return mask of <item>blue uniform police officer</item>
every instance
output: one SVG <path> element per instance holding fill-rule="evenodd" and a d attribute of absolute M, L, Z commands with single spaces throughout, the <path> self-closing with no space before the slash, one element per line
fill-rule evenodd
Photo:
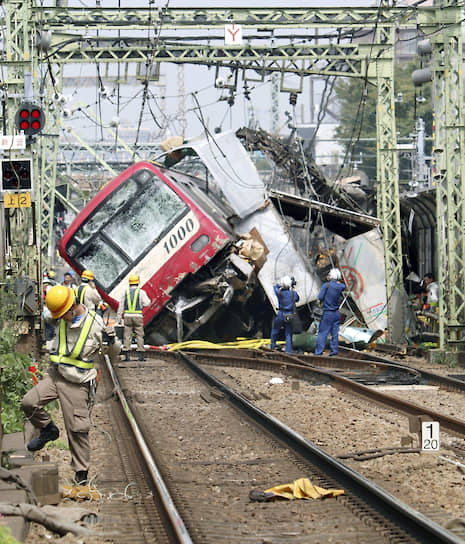
<path fill-rule="evenodd" d="M 341 294 L 347 288 L 342 281 L 342 275 L 339 269 L 334 268 L 329 271 L 327 278 L 328 282 L 324 283 L 318 296 L 319 301 L 322 304 L 323 314 L 320 322 L 315 351 L 315 355 L 321 355 L 325 347 L 328 336 L 331 333 L 330 348 L 330 356 L 337 356 L 339 348 L 339 340 L 338 338 L 341 320 L 341 315 L 339 311 Z"/>
<path fill-rule="evenodd" d="M 295 282 L 290 276 L 285 276 L 278 282 L 280 283 L 274 285 L 274 289 L 278 302 L 278 311 L 273 323 L 271 334 L 271 349 L 275 349 L 277 339 L 280 331 L 284 326 L 285 336 L 285 351 L 288 353 L 292 353 L 292 323 L 286 321 L 286 315 L 294 313 L 295 303 L 300 300 L 298 293 L 294 290 Z"/>

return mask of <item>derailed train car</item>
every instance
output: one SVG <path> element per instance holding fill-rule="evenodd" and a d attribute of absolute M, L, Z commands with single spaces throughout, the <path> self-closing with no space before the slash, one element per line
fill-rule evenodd
<path fill-rule="evenodd" d="M 232 339 L 239 335 L 268 335 L 277 304 L 272 286 L 284 273 L 295 277 L 300 298 L 299 313 L 306 329 L 314 319 L 315 303 L 325 272 L 300 234 L 299 217 L 306 217 L 305 226 L 315 210 L 315 201 L 279 192 L 272 194 L 265 186 L 243 145 L 234 133 L 229 132 L 185 144 L 152 162 L 141 162 L 132 166 L 104 187 L 79 214 L 67 230 L 60 244 L 60 253 L 76 271 L 91 269 L 103 298 L 115 309 L 128 284 L 129 274 L 140 275 L 142 287 L 150 297 L 151 305 L 143 312 L 147 342 L 159 344 L 201 337 L 216 340 Z M 366 216 L 343 209 L 341 215 L 336 214 L 336 227 L 347 223 L 353 226 L 349 235 L 363 236 L 377 225 Z M 377 316 L 382 316 L 385 305 L 382 288 L 373 290 L 376 300 L 369 296 L 364 304 L 377 308 Z M 355 276 L 361 280 L 356 299 L 362 296 L 364 271 L 350 265 L 349 284 Z M 336 261 L 344 267 L 345 239 L 339 236 Z M 171 164 L 185 154 L 193 158 L 188 168 Z M 356 300 L 353 307 L 363 321 L 364 309 L 358 308 Z M 336 208 L 330 206 L 325 212 L 330 218 Z M 383 270 L 384 261 L 370 268 Z M 373 235 L 365 247 L 375 244 Z M 384 277 L 375 280 L 383 284 Z"/>

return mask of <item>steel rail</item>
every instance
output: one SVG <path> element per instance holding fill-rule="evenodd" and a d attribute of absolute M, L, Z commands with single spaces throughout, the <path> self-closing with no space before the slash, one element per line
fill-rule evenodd
<path fill-rule="evenodd" d="M 295 373 L 297 368 L 306 369 L 308 374 L 316 374 L 325 379 L 326 383 L 333 381 L 333 386 L 351 391 L 364 397 L 409 415 L 425 415 L 430 417 L 432 421 L 438 421 L 442 428 L 446 429 L 461 436 L 465 436 L 465 421 L 461 420 L 442 414 L 430 409 L 372 389 L 349 378 L 341 376 L 330 370 L 315 366 L 297 356 L 284 353 L 277 355 L 273 354 L 272 357 L 280 357 L 280 360 L 268 361 L 258 361 L 262 367 L 268 363 L 270 368 L 283 367 L 284 364 L 289 369 L 294 366 L 293 372 Z M 191 353 L 197 357 L 203 356 L 207 357 L 218 358 L 218 354 Z M 229 357 L 229 364 L 233 366 L 232 359 L 236 359 L 237 356 Z M 255 358 L 248 358 L 249 362 L 255 361 Z M 315 356 L 316 359 L 322 356 Z M 246 361 L 242 361 L 242 366 Z"/>
<path fill-rule="evenodd" d="M 344 352 L 348 352 L 356 360 L 361 360 L 367 362 L 383 363 L 407 369 L 413 369 L 420 373 L 421 376 L 427 383 L 441 385 L 449 387 L 450 389 L 464 391 L 465 393 L 465 381 L 446 376 L 442 376 L 434 373 L 412 367 L 408 365 L 401 363 L 379 356 L 361 352 L 347 348 L 343 348 Z"/>
<path fill-rule="evenodd" d="M 398 501 L 383 489 L 307 440 L 277 419 L 257 407 L 244 397 L 204 370 L 183 352 L 179 351 L 178 355 L 192 371 L 210 385 L 220 390 L 229 400 L 236 407 L 246 414 L 260 426 L 270 432 L 308 461 L 320 467 L 327 474 L 341 484 L 345 488 L 365 501 L 403 529 L 425 544 L 437 543 L 464 544 L 462 540 L 419 512 Z"/>
<path fill-rule="evenodd" d="M 172 533 L 175 535 L 179 544 L 194 544 L 177 509 L 172 499 L 167 487 L 155 462 L 138 424 L 132 412 L 125 396 L 122 390 L 112 364 L 109 357 L 106 354 L 104 357 L 106 365 L 114 386 L 114 391 L 118 397 L 123 412 L 129 425 L 142 456 L 154 487 L 163 506 L 169 522 Z"/>

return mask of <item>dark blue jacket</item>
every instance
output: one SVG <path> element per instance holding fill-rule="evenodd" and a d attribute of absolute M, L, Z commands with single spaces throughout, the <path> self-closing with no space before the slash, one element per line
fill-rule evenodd
<path fill-rule="evenodd" d="M 289 289 L 281 289 L 278 283 L 274 287 L 274 291 L 277 297 L 279 305 L 279 310 L 287 312 L 293 312 L 293 306 L 295 302 L 299 301 L 299 296 L 297 292 L 293 290 Z"/>
<path fill-rule="evenodd" d="M 318 296 L 318 300 L 323 301 L 323 310 L 327 310 L 332 311 L 339 309 L 340 301 L 340 295 L 346 288 L 345 284 L 337 281 L 331 280 L 323 285 Z"/>

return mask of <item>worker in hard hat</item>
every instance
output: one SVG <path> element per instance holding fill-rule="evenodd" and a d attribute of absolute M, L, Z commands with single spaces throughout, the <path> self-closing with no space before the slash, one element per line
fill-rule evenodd
<path fill-rule="evenodd" d="M 90 443 L 89 439 L 90 421 L 90 413 L 99 373 L 96 367 L 99 351 L 102 350 L 112 356 L 117 357 L 121 347 L 112 328 L 106 328 L 101 317 L 76 301 L 73 289 L 62 285 L 55 285 L 47 291 L 45 302 L 49 313 L 48 319 L 56 325 L 56 332 L 50 351 L 50 365 L 42 380 L 22 398 L 22 408 L 27 418 L 34 427 L 40 430 L 40 434 L 28 442 L 27 449 L 32 452 L 40 450 L 49 442 L 58 438 L 59 430 L 44 407 L 52 401 L 59 399 L 68 439 L 71 456 L 71 464 L 75 473 L 75 483 L 81 483 L 87 481 L 90 461 Z"/>
<path fill-rule="evenodd" d="M 63 278 L 62 285 L 68 287 L 69 287 L 74 290 L 77 286 L 75 282 L 74 276 L 72 272 L 70 271 L 64 273 Z"/>
<path fill-rule="evenodd" d="M 42 283 L 43 285 L 43 301 L 45 301 L 48 290 L 54 286 L 55 282 L 49 277 L 49 274 L 46 270 L 43 275 Z M 43 319 L 45 338 L 44 338 L 46 343 L 53 339 L 55 332 L 55 327 L 47 321 Z M 43 311 L 46 312 L 46 306 Z"/>
<path fill-rule="evenodd" d="M 87 269 L 82 272 L 81 277 L 81 284 L 75 288 L 75 293 L 77 302 L 83 304 L 90 310 L 96 310 L 102 305 L 102 300 L 100 295 L 95 285 L 93 272 Z"/>
<path fill-rule="evenodd" d="M 117 321 L 124 324 L 124 340 L 123 351 L 126 361 L 130 360 L 129 350 L 131 349 L 132 337 L 134 333 L 136 336 L 138 356 L 138 360 L 143 361 L 145 357 L 143 318 L 143 308 L 150 304 L 150 300 L 146 292 L 139 287 L 139 276 L 132 273 L 129 277 L 129 285 L 119 303 L 117 314 Z"/>
<path fill-rule="evenodd" d="M 332 267 L 327 276 L 327 282 L 323 284 L 319 293 L 318 298 L 323 309 L 323 312 L 319 327 L 316 344 L 315 355 L 321 355 L 324 350 L 328 336 L 331 332 L 330 349 L 330 356 L 337 356 L 339 348 L 339 332 L 341 320 L 341 315 L 339 311 L 341 303 L 341 296 L 346 287 L 339 269 Z"/>
<path fill-rule="evenodd" d="M 285 339 L 285 351 L 291 354 L 293 350 L 292 341 L 292 321 L 290 318 L 295 317 L 296 311 L 295 304 L 299 300 L 299 296 L 295 289 L 295 280 L 289 276 L 283 276 L 280 280 L 274 287 L 274 291 L 278 301 L 278 311 L 273 323 L 270 340 L 271 340 L 271 349 L 275 349 L 280 330 L 284 327 Z"/>

